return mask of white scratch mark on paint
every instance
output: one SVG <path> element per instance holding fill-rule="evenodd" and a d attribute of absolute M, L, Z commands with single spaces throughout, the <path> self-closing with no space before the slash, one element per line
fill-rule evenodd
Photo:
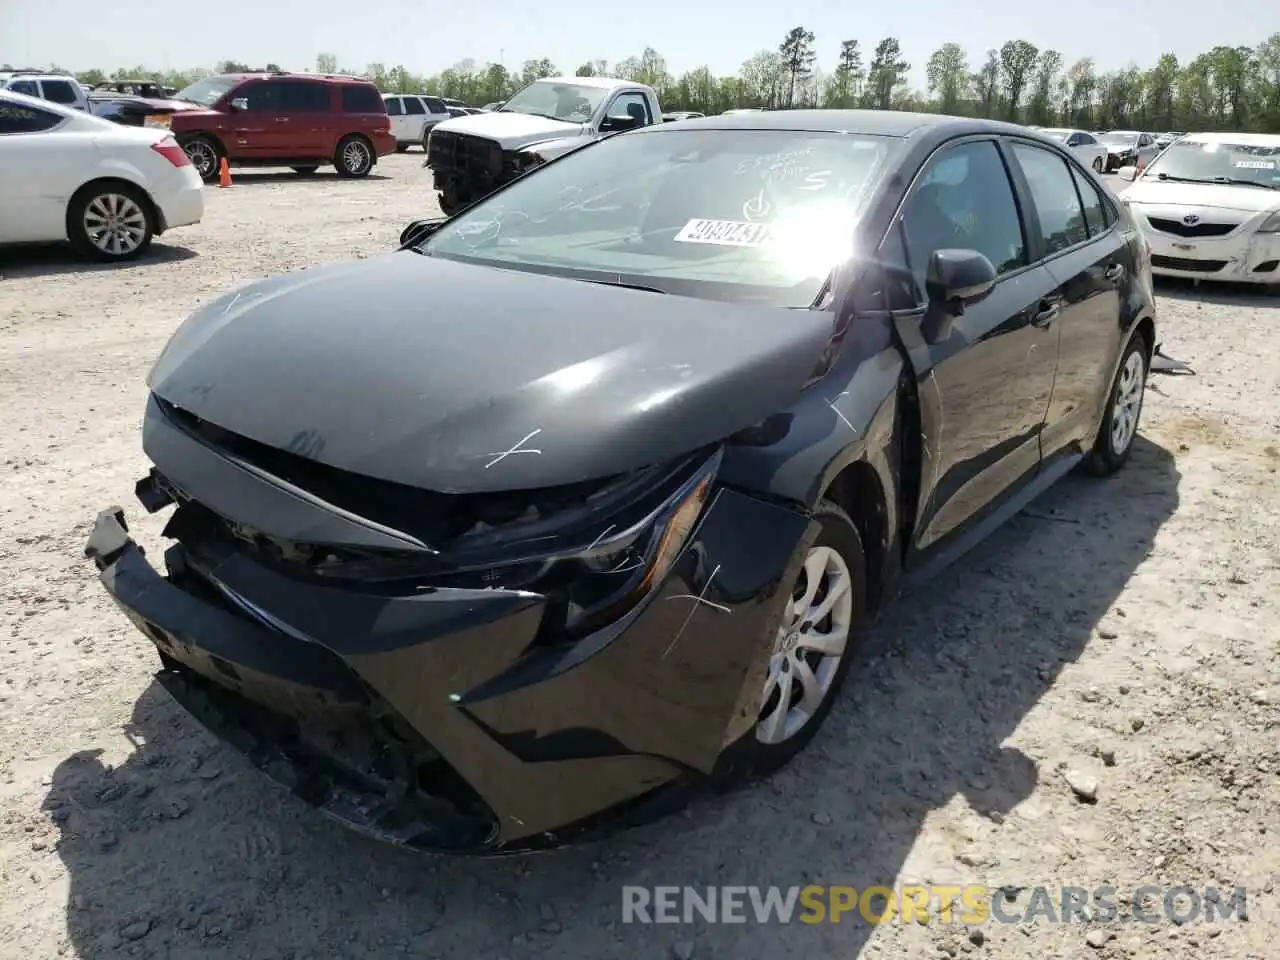
<path fill-rule="evenodd" d="M 858 430 L 836 406 L 836 402 L 843 397 L 848 396 L 848 391 L 844 391 L 833 398 L 827 400 L 827 404 L 842 422 L 857 436 Z"/>
<path fill-rule="evenodd" d="M 510 456 L 516 454 L 529 454 L 542 455 L 542 449 L 524 448 L 523 445 L 543 431 L 541 427 L 531 432 L 506 451 L 498 453 L 489 453 L 484 455 L 494 458 L 484 466 L 488 469 Z"/>
<path fill-rule="evenodd" d="M 689 612 L 671 643 L 663 654 L 662 659 L 666 658 L 679 640 L 699 607 L 705 605 L 728 614 L 733 613 L 729 607 L 704 599 L 706 594 L 719 571 L 721 565 L 717 565 L 708 578 L 699 595 L 674 595 L 668 600 L 686 599 L 694 601 Z"/>

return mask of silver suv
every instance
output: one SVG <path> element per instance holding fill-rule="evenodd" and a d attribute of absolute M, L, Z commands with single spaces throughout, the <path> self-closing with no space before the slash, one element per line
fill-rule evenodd
<path fill-rule="evenodd" d="M 73 77 L 68 75 L 40 73 L 32 71 L 19 71 L 0 76 L 0 88 L 50 101 L 74 109 L 88 112 L 88 97 L 85 88 Z"/>

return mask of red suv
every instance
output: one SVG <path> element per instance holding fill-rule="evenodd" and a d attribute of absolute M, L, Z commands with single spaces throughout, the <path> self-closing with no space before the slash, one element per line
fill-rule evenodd
<path fill-rule="evenodd" d="M 373 83 L 353 77 L 279 73 L 212 75 L 181 90 L 174 97 L 176 109 L 164 117 L 204 181 L 217 181 L 222 157 L 232 166 L 291 166 L 298 174 L 313 174 L 321 165 L 334 164 L 340 177 L 365 177 L 377 163 L 378 157 L 396 151 L 383 97 Z"/>

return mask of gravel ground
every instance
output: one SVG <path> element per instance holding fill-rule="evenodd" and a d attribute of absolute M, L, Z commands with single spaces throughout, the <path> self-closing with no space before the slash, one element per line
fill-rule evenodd
<path fill-rule="evenodd" d="M 238 172 L 233 190 L 210 190 L 205 223 L 168 235 L 148 260 L 127 268 L 85 269 L 59 249 L 0 254 L 0 408 L 4 414 L 0 505 L 0 957 L 294 957 L 889 958 L 1273 958 L 1280 857 L 1280 634 L 1266 615 L 1279 595 L 1280 301 L 1244 291 L 1163 286 L 1159 318 L 1167 351 L 1194 364 L 1199 376 L 1155 380 L 1132 464 L 1115 480 L 1067 479 L 913 602 L 892 608 L 878 625 L 825 729 L 802 758 L 770 781 L 696 805 L 686 814 L 603 843 L 528 860 L 448 861 L 411 855 L 360 839 L 280 793 L 202 731 L 151 680 L 156 655 L 107 600 L 80 551 L 95 511 L 122 502 L 153 544 L 160 525 L 132 508 L 132 483 L 145 469 L 136 433 L 149 365 L 182 316 L 225 289 L 271 273 L 385 251 L 408 219 L 435 210 L 418 153 L 387 159 L 367 182 Z M 1249 923 L 1102 922 L 947 924 L 621 924 L 622 885 L 890 884 L 914 882 L 1013 885 L 1006 914 L 1026 910 L 1036 885 L 1116 886 L 1122 898 L 1142 885 L 1248 887 Z"/>

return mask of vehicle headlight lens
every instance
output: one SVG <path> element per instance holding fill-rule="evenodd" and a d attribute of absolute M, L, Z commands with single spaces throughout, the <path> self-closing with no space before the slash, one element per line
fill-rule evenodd
<path fill-rule="evenodd" d="M 1280 210 L 1276 210 L 1271 213 L 1258 229 L 1258 233 L 1280 233 Z"/>
<path fill-rule="evenodd" d="M 533 148 L 529 148 L 524 150 L 519 151 L 516 156 L 516 166 L 517 172 L 525 172 L 545 162 L 545 158 Z"/>

